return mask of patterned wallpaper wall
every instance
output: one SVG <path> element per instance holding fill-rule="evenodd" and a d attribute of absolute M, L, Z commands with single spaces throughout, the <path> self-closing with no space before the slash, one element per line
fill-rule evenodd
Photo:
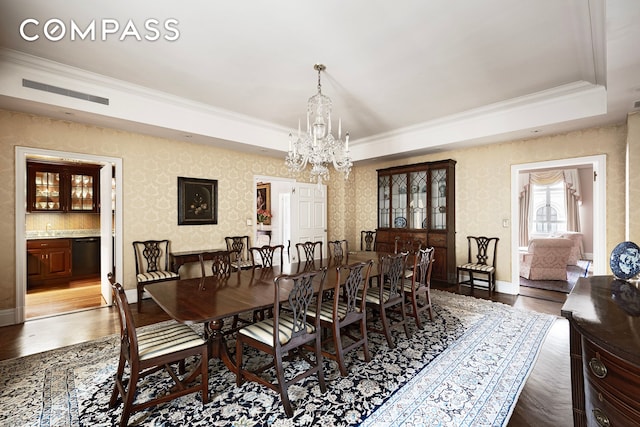
<path fill-rule="evenodd" d="M 123 158 L 124 196 L 124 286 L 133 289 L 135 270 L 131 245 L 132 240 L 170 237 L 173 250 L 223 246 L 223 236 L 249 234 L 252 229 L 246 225 L 246 218 L 253 218 L 253 175 L 290 177 L 281 159 L 218 149 L 199 144 L 172 140 L 0 110 L 0 169 L 5 185 L 0 188 L 0 204 L 3 214 L 0 230 L 6 242 L 13 248 L 15 240 L 15 171 L 14 167 L 15 145 Z M 606 153 L 607 157 L 607 245 L 609 250 L 624 237 L 624 151 L 627 127 L 622 125 L 541 138 L 413 157 L 402 161 L 371 163 L 355 167 L 348 181 L 342 180 L 340 174 L 334 173 L 328 188 L 328 239 L 348 238 L 352 248 L 359 248 L 360 230 L 376 229 L 376 169 L 395 165 L 452 158 L 456 160 L 456 186 L 457 260 L 465 258 L 465 235 L 479 233 L 501 237 L 499 252 L 507 255 L 510 250 L 510 230 L 502 227 L 502 218 L 510 218 L 510 166 L 514 164 Z M 177 176 L 218 179 L 219 200 L 219 225 L 177 226 Z M 15 255 L 13 250 L 4 250 L 0 256 L 0 310 L 15 308 Z M 510 256 L 502 255 L 498 262 L 498 280 L 510 280 Z M 635 135 L 635 140 L 639 146 L 640 135 Z"/>

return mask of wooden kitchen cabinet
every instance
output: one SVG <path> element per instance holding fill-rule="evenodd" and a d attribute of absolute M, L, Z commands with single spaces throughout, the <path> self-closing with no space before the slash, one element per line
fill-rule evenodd
<path fill-rule="evenodd" d="M 44 284 L 59 279 L 64 279 L 72 276 L 72 250 L 71 239 L 38 239 L 38 240 L 27 240 L 27 278 L 28 286 Z"/>
<path fill-rule="evenodd" d="M 27 162 L 27 211 L 32 212 L 74 212 L 95 213 L 99 212 L 99 165 L 83 165 L 37 162 Z"/>
<path fill-rule="evenodd" d="M 455 256 L 455 160 L 448 160 L 421 163 L 378 170 L 378 226 L 376 234 L 376 250 L 386 252 L 393 252 L 398 244 L 399 249 L 411 245 L 414 249 L 419 245 L 423 247 L 433 246 L 435 250 L 432 279 L 440 282 L 457 283 Z"/>

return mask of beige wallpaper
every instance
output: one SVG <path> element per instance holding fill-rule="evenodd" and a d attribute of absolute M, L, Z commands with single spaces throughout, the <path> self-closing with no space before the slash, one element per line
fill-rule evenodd
<path fill-rule="evenodd" d="M 54 120 L 42 117 L 0 110 L 0 169 L 5 185 L 0 188 L 0 204 L 3 214 L 0 230 L 8 246 L 14 247 L 15 237 L 14 159 L 16 146 L 50 149 L 123 158 L 124 220 L 124 284 L 126 288 L 134 288 L 134 267 L 131 244 L 132 240 L 170 237 L 174 250 L 222 246 L 224 236 L 251 233 L 245 218 L 253 218 L 253 175 L 289 176 L 282 160 L 138 134 Z M 562 135 L 414 157 L 402 161 L 371 163 L 355 167 L 348 181 L 342 180 L 340 174 L 334 173 L 328 189 L 328 239 L 347 237 L 352 248 L 359 247 L 360 230 L 376 228 L 376 169 L 393 165 L 452 158 L 456 160 L 456 188 L 457 260 L 465 258 L 465 235 L 479 233 L 501 237 L 497 280 L 510 280 L 510 230 L 502 227 L 502 218 L 510 218 L 510 166 L 514 164 L 605 153 L 607 157 L 607 241 L 608 251 L 624 237 L 624 191 L 620 184 L 624 179 L 624 150 L 627 138 L 625 125 L 613 127 L 594 129 Z M 177 226 L 177 176 L 217 179 L 219 187 L 219 225 Z M 15 255 L 13 250 L 4 250 L 0 256 L 0 310 L 15 308 Z M 636 130 L 633 140 L 638 147 L 640 129 Z M 639 128 L 636 116 L 632 126 Z"/>
<path fill-rule="evenodd" d="M 629 150 L 629 181 L 628 179 L 630 205 L 629 206 L 629 240 L 640 244 L 640 215 L 637 214 L 640 212 L 640 112 L 636 112 L 628 117 L 628 131 L 627 142 Z"/>
<path fill-rule="evenodd" d="M 360 230 L 375 229 L 377 223 L 375 211 L 376 207 L 377 169 L 391 166 L 446 159 L 456 159 L 456 258 L 458 262 L 466 259 L 466 235 L 483 235 L 499 237 L 497 268 L 497 280 L 511 281 L 511 228 L 502 228 L 502 219 L 511 219 L 511 165 L 601 154 L 607 155 L 607 254 L 624 236 L 624 189 L 621 185 L 624 180 L 624 150 L 626 138 L 626 125 L 606 127 L 535 139 L 518 141 L 440 153 L 436 155 L 418 156 L 393 162 L 382 162 L 359 167 L 355 169 L 356 189 L 356 219 L 349 231 L 349 239 L 359 238 Z"/>

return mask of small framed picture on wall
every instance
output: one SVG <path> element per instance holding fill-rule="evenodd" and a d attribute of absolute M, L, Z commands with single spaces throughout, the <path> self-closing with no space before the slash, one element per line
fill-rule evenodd
<path fill-rule="evenodd" d="M 217 224 L 218 194 L 218 185 L 217 180 L 178 177 L 178 225 L 188 225 Z"/>

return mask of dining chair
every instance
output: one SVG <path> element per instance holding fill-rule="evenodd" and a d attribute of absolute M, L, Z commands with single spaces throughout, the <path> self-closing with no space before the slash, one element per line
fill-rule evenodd
<path fill-rule="evenodd" d="M 349 247 L 348 240 L 344 239 L 342 240 L 328 241 L 329 253 L 330 258 L 347 258 L 349 251 Z"/>
<path fill-rule="evenodd" d="M 476 281 L 485 282 L 487 286 L 490 296 L 495 289 L 495 271 L 497 243 L 500 239 L 496 237 L 474 236 L 467 236 L 468 246 L 468 252 L 467 263 L 457 266 L 458 293 L 461 289 L 461 285 L 466 284 L 470 285 L 472 293 Z M 462 272 L 468 274 L 468 280 L 460 280 Z M 476 276 L 481 274 L 481 278 Z"/>
<path fill-rule="evenodd" d="M 259 247 L 251 247 L 250 252 L 252 265 L 255 267 L 261 267 L 270 268 L 276 265 L 283 265 L 283 255 L 284 245 L 278 245 L 272 246 L 266 245 Z"/>
<path fill-rule="evenodd" d="M 133 241 L 133 245 L 135 258 L 137 293 L 137 311 L 141 311 L 143 292 L 144 294 L 144 286 L 151 283 L 180 279 L 179 274 L 169 269 L 169 260 L 170 256 L 169 249 L 169 240 L 160 240 Z"/>
<path fill-rule="evenodd" d="M 232 252 L 232 268 L 246 269 L 253 268 L 249 253 L 250 244 L 249 240 L 249 236 L 232 236 L 228 237 L 225 237 L 225 241 L 227 250 Z"/>
<path fill-rule="evenodd" d="M 308 241 L 303 243 L 296 243 L 296 249 L 299 263 L 307 262 L 311 262 L 319 258 L 321 266 L 323 261 L 323 245 L 322 241 L 316 241 L 314 242 Z"/>
<path fill-rule="evenodd" d="M 242 328 L 236 334 L 236 382 L 239 387 L 245 379 L 257 382 L 280 393 L 285 412 L 288 417 L 294 416 L 288 393 L 289 385 L 317 373 L 321 392 L 327 391 L 324 379 L 321 339 L 320 317 L 310 318 L 309 313 L 310 307 L 315 307 L 315 313 L 320 312 L 321 295 L 326 275 L 326 267 L 315 271 L 289 275 L 279 275 L 274 280 L 274 302 L 273 317 Z M 295 351 L 309 363 L 309 368 L 289 379 L 285 378 L 283 359 L 288 352 L 291 357 Z M 270 355 L 272 360 L 268 363 L 251 370 L 242 365 L 245 345 Z M 314 343 L 315 362 L 307 357 L 303 351 L 306 343 Z M 275 368 L 276 383 L 263 374 L 272 367 Z M 282 306 L 286 301 L 287 309 L 283 310 Z M 287 295 L 285 302 L 281 301 Z"/>
<path fill-rule="evenodd" d="M 187 325 L 174 322 L 160 325 L 144 332 L 136 330 L 125 292 L 121 284 L 115 282 L 113 275 L 109 273 L 108 277 L 112 286 L 113 300 L 118 312 L 120 327 L 120 356 L 114 386 L 109 403 L 109 408 L 115 408 L 121 400 L 124 405 L 119 426 L 126 426 L 132 413 L 160 404 L 191 393 L 200 393 L 203 405 L 209 402 L 208 387 L 208 343 Z M 151 380 L 139 381 L 143 378 L 164 368 L 176 385 L 153 396 L 147 392 L 139 394 L 139 387 L 153 386 L 155 382 Z M 177 363 L 183 364 L 186 358 L 199 355 L 199 374 L 195 371 L 183 375 L 182 380 L 170 365 Z M 197 376 L 201 376 L 199 382 L 191 383 Z M 125 380 L 125 369 L 128 373 L 129 378 Z"/>
<path fill-rule="evenodd" d="M 347 373 L 344 357 L 346 353 L 361 346 L 363 347 L 364 359 L 367 363 L 371 360 L 368 346 L 366 316 L 366 300 L 361 296 L 366 294 L 369 277 L 374 261 L 370 260 L 363 262 L 359 262 L 346 266 L 340 266 L 335 269 L 337 276 L 336 287 L 333 291 L 333 298 L 323 301 L 319 313 L 321 327 L 331 331 L 331 336 L 325 342 L 329 340 L 333 343 L 334 352 L 328 351 L 323 344 L 323 356 L 335 360 L 338 364 L 341 375 L 346 377 Z M 359 336 L 355 336 L 347 327 L 359 323 L 360 332 Z M 310 308 L 310 315 L 316 317 L 316 311 Z M 343 341 L 343 337 L 348 338 L 347 346 Z M 344 284 L 341 277 L 344 276 Z"/>
<path fill-rule="evenodd" d="M 361 233 L 361 242 L 360 249 L 363 251 L 375 251 L 375 247 L 376 231 L 374 230 L 362 230 Z"/>
<path fill-rule="evenodd" d="M 404 304 L 409 304 L 407 315 L 414 318 L 418 328 L 422 330 L 422 323 L 420 317 L 420 313 L 426 310 L 429 311 L 430 320 L 433 321 L 433 314 L 430 293 L 430 283 L 435 249 L 432 247 L 423 249 L 419 249 L 414 258 L 413 272 L 411 280 L 405 281 L 404 288 L 404 293 L 409 302 Z M 424 295 L 424 302 L 419 299 L 420 294 Z"/>
<path fill-rule="evenodd" d="M 391 254 L 382 256 L 379 261 L 379 277 L 376 286 L 369 287 L 365 295 L 367 306 L 373 310 L 379 313 L 382 329 L 376 329 L 370 321 L 368 331 L 384 334 L 390 348 L 395 347 L 390 331 L 391 327 L 396 327 L 403 326 L 406 336 L 410 338 L 410 334 L 407 324 L 405 307 L 404 288 L 406 263 L 408 255 L 407 251 L 396 254 Z M 401 317 L 391 325 L 387 310 L 399 305 L 399 313 Z"/>

